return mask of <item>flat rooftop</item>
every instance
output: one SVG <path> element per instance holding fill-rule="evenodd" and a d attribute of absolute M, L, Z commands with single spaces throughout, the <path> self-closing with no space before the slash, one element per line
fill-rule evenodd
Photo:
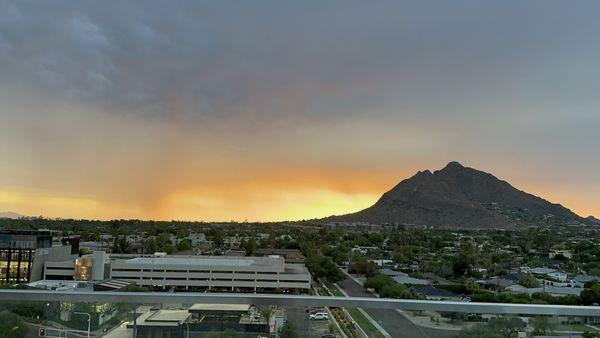
<path fill-rule="evenodd" d="M 239 312 L 249 312 L 251 305 L 247 304 L 193 304 L 189 309 L 190 312 L 213 311 L 221 311 L 226 312 L 224 311 Z"/>
<path fill-rule="evenodd" d="M 50 290 L 61 291 L 90 291 L 91 287 L 88 283 L 80 281 L 58 280 L 39 280 L 34 282 L 28 283 L 27 286 L 33 288 Z"/>
<path fill-rule="evenodd" d="M 123 260 L 119 260 L 119 263 L 132 264 L 166 265 L 171 266 L 195 266 L 218 267 L 268 267 L 281 269 L 284 263 L 283 257 L 248 257 L 226 256 L 167 256 L 165 257 L 140 257 Z"/>
<path fill-rule="evenodd" d="M 176 327 L 188 319 L 192 315 L 186 310 L 159 310 L 157 311 L 150 311 L 142 314 L 138 317 L 136 321 L 138 326 L 167 326 Z"/>

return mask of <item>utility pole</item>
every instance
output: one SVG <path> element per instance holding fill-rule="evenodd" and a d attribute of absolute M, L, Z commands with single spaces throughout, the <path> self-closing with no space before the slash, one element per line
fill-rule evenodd
<path fill-rule="evenodd" d="M 73 312 L 74 314 L 87 315 L 88 317 L 88 325 L 87 334 L 87 338 L 90 338 L 91 328 L 91 315 L 89 313 L 81 312 Z"/>

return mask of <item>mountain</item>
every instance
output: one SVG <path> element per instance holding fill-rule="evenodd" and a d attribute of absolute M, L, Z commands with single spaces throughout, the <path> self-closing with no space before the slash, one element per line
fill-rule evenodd
<path fill-rule="evenodd" d="M 15 219 L 21 218 L 26 216 L 18 214 L 19 213 L 10 212 L 11 211 L 7 212 L 0 212 L 0 219 L 4 218 Z"/>
<path fill-rule="evenodd" d="M 588 224 L 599 225 L 600 225 L 600 219 L 597 218 L 591 215 L 587 217 L 586 220 Z"/>
<path fill-rule="evenodd" d="M 581 223 L 586 221 L 568 209 L 558 204 L 551 203 L 541 198 L 516 189 L 508 183 L 488 173 L 464 166 L 457 162 L 450 162 L 446 167 L 433 173 L 428 170 L 421 171 L 412 177 L 401 182 L 385 194 L 372 206 L 356 213 L 326 218 L 325 221 L 334 222 L 396 223 L 444 227 L 483 228 L 509 228 L 521 225 L 571 223 Z"/>

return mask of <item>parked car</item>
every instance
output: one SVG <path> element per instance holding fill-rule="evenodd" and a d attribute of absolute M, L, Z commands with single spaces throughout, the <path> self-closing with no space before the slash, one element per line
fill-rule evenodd
<path fill-rule="evenodd" d="M 310 314 L 310 320 L 328 320 L 328 313 L 324 312 L 320 312 L 316 313 Z"/>

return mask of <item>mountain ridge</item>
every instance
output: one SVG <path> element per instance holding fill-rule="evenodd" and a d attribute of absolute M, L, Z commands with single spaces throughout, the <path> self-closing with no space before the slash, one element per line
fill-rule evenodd
<path fill-rule="evenodd" d="M 8 211 L 3 211 L 5 212 L 0 212 L 0 219 L 5 218 L 12 219 L 16 219 L 26 217 L 28 217 L 14 212 Z"/>
<path fill-rule="evenodd" d="M 324 221 L 337 222 L 399 223 L 442 227 L 485 228 L 511 228 L 524 225 L 555 223 L 591 223 L 567 208 L 516 188 L 506 181 L 497 178 L 492 174 L 464 166 L 458 162 L 450 162 L 442 169 L 432 172 L 428 170 L 419 171 L 411 177 L 402 181 L 385 193 L 381 197 L 373 206 L 351 214 L 326 217 Z"/>

